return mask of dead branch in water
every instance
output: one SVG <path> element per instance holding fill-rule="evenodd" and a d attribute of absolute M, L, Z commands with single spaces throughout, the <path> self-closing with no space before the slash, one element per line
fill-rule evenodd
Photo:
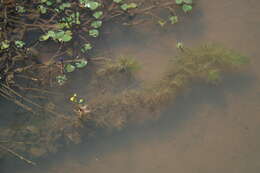
<path fill-rule="evenodd" d="M 27 159 L 19 154 L 8 148 L 2 145 L 0 145 L 0 148 L 3 150 L 8 152 L 17 158 L 27 163 L 28 164 L 35 166 L 36 166 L 36 163 L 32 161 Z"/>

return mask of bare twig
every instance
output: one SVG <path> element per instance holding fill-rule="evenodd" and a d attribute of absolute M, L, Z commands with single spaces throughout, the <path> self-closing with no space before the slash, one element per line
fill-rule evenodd
<path fill-rule="evenodd" d="M 2 145 L 0 145 L 0 148 L 3 150 L 8 152 L 19 159 L 26 162 L 27 163 L 31 165 L 36 166 L 36 163 L 32 161 L 27 159 L 19 154 L 8 148 Z"/>

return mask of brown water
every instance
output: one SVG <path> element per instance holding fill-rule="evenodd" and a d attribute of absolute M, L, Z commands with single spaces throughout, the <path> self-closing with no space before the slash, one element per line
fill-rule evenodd
<path fill-rule="evenodd" d="M 137 128 L 130 128 L 109 136 L 100 137 L 94 141 L 83 144 L 65 152 L 42 166 L 31 169 L 19 170 L 18 173 L 85 173 L 89 172 L 96 173 L 104 172 L 113 173 L 156 173 L 160 172 L 197 173 L 260 173 L 260 167 L 260 79 L 260 69 L 260 49 L 259 45 L 260 35 L 260 0 L 199 0 L 193 14 L 173 28 L 173 32 L 155 33 L 155 37 L 136 42 L 137 38 L 120 39 L 117 44 L 109 47 L 110 51 L 118 55 L 127 53 L 132 56 L 139 57 L 144 67 L 139 76 L 143 79 L 152 80 L 159 78 L 172 54 L 176 52 L 175 48 L 176 41 L 181 41 L 186 45 L 191 46 L 206 41 L 218 41 L 241 52 L 250 56 L 252 60 L 249 72 L 240 76 L 228 78 L 219 87 L 197 86 L 178 100 L 172 108 L 166 111 L 162 119 L 157 122 Z M 10 167 L 6 167 L 3 173 L 10 173 L 15 172 Z"/>

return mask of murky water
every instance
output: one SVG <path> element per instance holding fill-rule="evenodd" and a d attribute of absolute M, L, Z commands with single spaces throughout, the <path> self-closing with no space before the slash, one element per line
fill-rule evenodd
<path fill-rule="evenodd" d="M 157 122 L 136 128 L 131 128 L 115 133 L 111 136 L 100 137 L 93 141 L 85 143 L 61 154 L 40 167 L 19 169 L 18 173 L 82 173 L 91 172 L 96 173 L 100 172 L 117 173 L 149 173 L 167 172 L 190 173 L 246 173 L 260 173 L 260 118 L 259 114 L 260 108 L 260 69 L 260 50 L 259 46 L 260 34 L 260 0 L 199 0 L 193 14 L 173 28 L 173 32 L 157 33 L 155 37 L 143 40 L 138 44 L 134 38 L 130 41 L 121 38 L 118 44 L 109 47 L 110 51 L 117 55 L 126 53 L 139 58 L 144 67 L 139 76 L 143 79 L 150 80 L 158 78 L 172 55 L 175 51 L 175 43 L 180 40 L 186 45 L 192 46 L 207 41 L 218 41 L 241 52 L 250 56 L 252 60 L 249 72 L 235 77 L 224 79 L 223 84 L 218 87 L 196 86 L 190 92 L 179 98 L 172 108 L 166 111 L 162 119 Z M 5 167 L 4 173 L 18 172 L 9 167 Z"/>

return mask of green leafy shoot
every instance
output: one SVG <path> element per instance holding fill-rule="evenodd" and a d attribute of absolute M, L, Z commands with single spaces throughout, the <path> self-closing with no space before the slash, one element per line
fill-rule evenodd
<path fill-rule="evenodd" d="M 94 21 L 91 23 L 91 27 L 96 28 L 100 28 L 102 25 L 102 21 Z"/>
<path fill-rule="evenodd" d="M 85 53 L 86 52 L 92 49 L 92 45 L 90 43 L 86 43 L 86 45 L 85 43 L 81 49 L 81 52 Z"/>
<path fill-rule="evenodd" d="M 48 31 L 48 33 L 45 33 L 47 34 L 41 36 L 40 39 L 40 41 L 44 41 L 50 39 L 48 38 L 53 38 L 51 39 L 56 40 L 60 42 L 67 42 L 71 40 L 72 38 L 72 32 L 69 30 L 65 31 L 61 30 L 57 31 Z"/>
<path fill-rule="evenodd" d="M 15 44 L 17 48 L 21 48 L 24 47 L 25 43 L 24 42 L 20 40 L 16 40 L 15 43 Z"/>
<path fill-rule="evenodd" d="M 61 86 L 65 84 L 67 80 L 67 79 L 66 75 L 60 75 L 56 77 L 57 83 Z"/>
<path fill-rule="evenodd" d="M 42 5 L 40 5 L 39 4 L 38 9 L 41 14 L 46 14 L 47 10 L 47 8 Z"/>
<path fill-rule="evenodd" d="M 10 41 L 6 40 L 5 40 L 1 42 L 0 43 L 0 50 L 8 49 L 10 46 Z"/>
<path fill-rule="evenodd" d="M 184 46 L 182 42 L 178 42 L 176 45 L 176 48 L 179 49 L 184 49 Z"/>
<path fill-rule="evenodd" d="M 76 68 L 84 68 L 88 63 L 88 61 L 84 60 L 80 60 L 80 61 L 75 63 Z"/>
<path fill-rule="evenodd" d="M 164 27 L 167 22 L 164 20 L 159 20 L 158 23 L 161 27 Z"/>
<path fill-rule="evenodd" d="M 99 19 L 103 14 L 103 12 L 102 11 L 98 11 L 94 13 L 93 16 L 97 19 Z"/>
<path fill-rule="evenodd" d="M 96 29 L 93 29 L 89 30 L 89 35 L 93 37 L 98 37 L 99 35 L 99 31 Z"/>
<path fill-rule="evenodd" d="M 178 16 L 170 16 L 169 19 L 171 23 L 171 24 L 175 24 L 178 23 Z"/>
<path fill-rule="evenodd" d="M 25 13 L 26 11 L 24 7 L 22 6 L 16 6 L 16 11 L 19 13 Z"/>

